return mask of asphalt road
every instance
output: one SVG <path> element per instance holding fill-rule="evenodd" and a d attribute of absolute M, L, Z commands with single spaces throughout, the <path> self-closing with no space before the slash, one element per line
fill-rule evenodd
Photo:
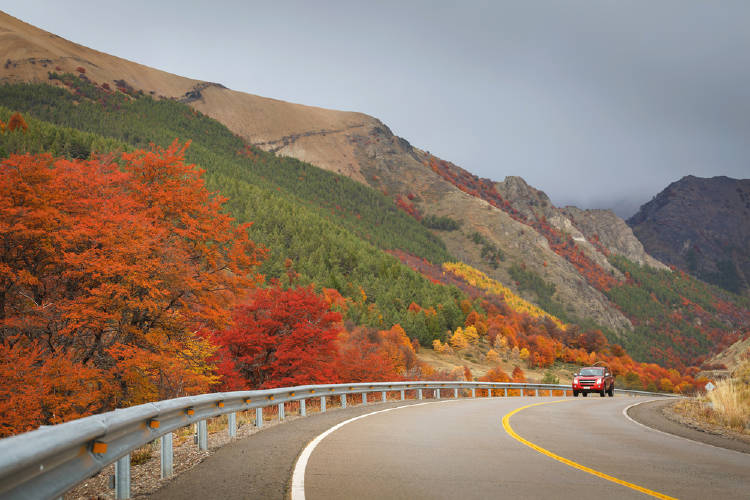
<path fill-rule="evenodd" d="M 623 416 L 623 408 L 646 399 L 625 397 L 606 398 L 590 397 L 553 402 L 561 398 L 501 398 L 451 401 L 412 406 L 376 414 L 346 424 L 323 439 L 311 453 L 304 474 L 306 499 L 445 499 L 525 498 L 586 499 L 647 498 L 646 494 L 631 488 L 683 499 L 750 499 L 750 454 L 723 449 L 644 428 Z M 154 498 L 283 498 L 289 495 L 292 470 L 301 451 L 313 438 L 338 423 L 358 415 L 400 405 L 400 402 L 330 412 L 270 428 L 222 449 L 191 472 L 180 477 L 155 494 Z M 509 424 L 517 435 L 540 448 L 534 449 L 512 437 L 503 426 L 503 417 L 514 410 L 535 403 L 548 403 L 522 409 L 509 418 Z M 573 467 L 572 463 L 588 468 L 589 472 Z"/>

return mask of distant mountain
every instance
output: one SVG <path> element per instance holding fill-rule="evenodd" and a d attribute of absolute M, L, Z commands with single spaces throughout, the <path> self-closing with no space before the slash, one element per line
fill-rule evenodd
<path fill-rule="evenodd" d="M 687 176 L 670 185 L 646 204 L 632 217 L 627 221 L 648 252 L 664 262 L 685 270 L 704 280 L 736 293 L 750 293 L 750 179 L 739 180 L 722 176 L 710 178 Z"/>

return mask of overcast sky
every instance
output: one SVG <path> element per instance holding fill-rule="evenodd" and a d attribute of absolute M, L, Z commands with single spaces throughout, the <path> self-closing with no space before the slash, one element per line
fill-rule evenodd
<path fill-rule="evenodd" d="M 375 116 L 413 144 L 482 176 L 501 181 L 506 175 L 520 175 L 559 205 L 574 204 L 586 208 L 614 208 L 624 217 L 682 175 L 750 177 L 750 0 L 710 0 L 532 0 L 472 2 L 403 1 L 152 1 L 131 0 L 123 2 L 41 0 L 0 2 L 1 9 L 20 19 L 83 45 L 177 74 L 220 83 L 240 91 L 327 108 L 359 111 Z"/>

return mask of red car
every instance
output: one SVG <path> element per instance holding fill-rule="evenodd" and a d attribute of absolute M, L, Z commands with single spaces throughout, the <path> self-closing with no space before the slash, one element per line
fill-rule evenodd
<path fill-rule="evenodd" d="M 605 393 L 611 397 L 614 395 L 614 378 L 608 368 L 603 366 L 595 366 L 591 367 L 584 367 L 577 373 L 574 376 L 572 384 L 573 395 L 577 397 L 579 393 L 585 397 L 590 393 L 594 392 L 599 393 L 601 397 L 605 397 Z"/>

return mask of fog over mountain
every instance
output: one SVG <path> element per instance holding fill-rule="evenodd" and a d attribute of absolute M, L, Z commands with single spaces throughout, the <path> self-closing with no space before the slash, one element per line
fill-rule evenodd
<path fill-rule="evenodd" d="M 3 6 L 11 15 L 84 45 L 182 75 L 219 82 L 238 90 L 321 107 L 360 111 L 378 117 L 402 137 L 481 176 L 498 180 L 517 174 L 546 192 L 554 203 L 614 209 L 625 218 L 670 183 L 686 175 L 750 177 L 750 143 L 746 139 L 750 124 L 750 2 L 726 0 L 719 3 L 690 0 L 637 1 L 431 2 L 246 2 L 223 0 L 211 3 L 210 11 L 175 1 L 110 4 L 90 1 L 59 2 L 40 0 Z"/>

